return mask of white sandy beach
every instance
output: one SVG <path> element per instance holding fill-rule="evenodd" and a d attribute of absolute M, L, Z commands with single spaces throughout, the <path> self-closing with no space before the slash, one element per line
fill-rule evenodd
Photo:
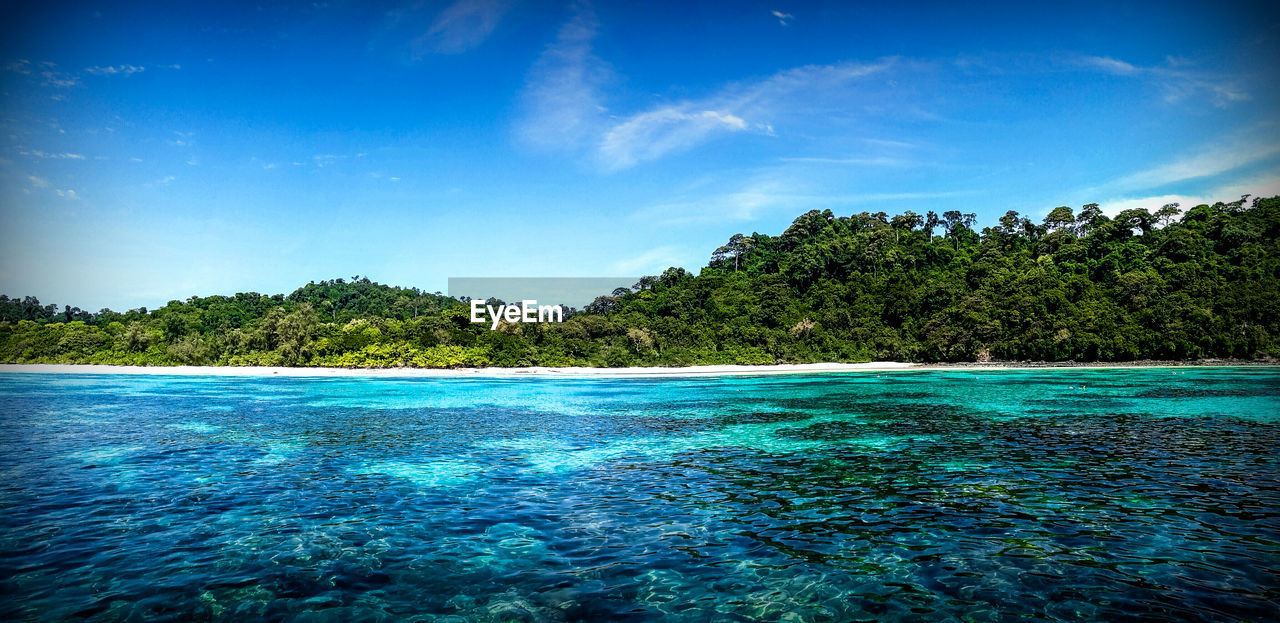
<path fill-rule="evenodd" d="M 267 376 L 303 377 L 470 378 L 557 377 L 672 377 L 705 376 L 778 375 L 792 374 L 916 371 L 969 371 L 985 369 L 1006 370 L 1078 369 L 1083 368 L 1108 369 L 1243 365 L 1237 362 L 1173 362 L 1066 364 L 1031 364 L 1008 362 L 977 364 L 945 365 L 882 361 L 865 363 L 831 363 L 752 365 L 714 365 L 679 367 L 637 367 L 621 368 L 551 367 L 431 369 L 415 368 L 373 368 L 369 369 L 302 367 L 184 366 L 137 366 L 70 364 L 0 364 L 0 373 L 93 374 L 262 377 Z M 1245 365 L 1276 365 L 1259 362 Z"/>

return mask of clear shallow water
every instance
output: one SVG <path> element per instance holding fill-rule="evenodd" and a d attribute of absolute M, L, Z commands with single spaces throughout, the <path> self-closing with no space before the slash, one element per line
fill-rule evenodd
<path fill-rule="evenodd" d="M 309 379 L 0 374 L 0 620 L 281 620 L 329 621 L 794 620 L 1275 620 L 1280 617 L 1280 369 L 1224 369 L 946 372 L 678 379 Z"/>

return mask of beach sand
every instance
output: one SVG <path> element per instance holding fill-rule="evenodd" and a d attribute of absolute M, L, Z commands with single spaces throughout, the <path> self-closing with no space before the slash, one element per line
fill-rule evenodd
<path fill-rule="evenodd" d="M 269 376 L 299 377 L 478 378 L 548 377 L 661 377 L 767 375 L 821 373 L 921 371 L 968 371 L 984 369 L 1013 370 L 1032 370 L 1050 368 L 1101 368 L 1110 369 L 1160 367 L 1270 365 L 1275 363 L 1253 362 L 1204 361 L 1200 362 L 1167 362 L 1101 363 L 1094 364 L 1005 362 L 973 364 L 923 364 L 900 362 L 832 363 L 758 365 L 714 365 L 679 367 L 635 367 L 621 368 L 553 367 L 431 369 L 413 368 L 374 368 L 368 369 L 300 367 L 174 366 L 136 366 L 69 364 L 0 364 L 0 373 L 91 374 L 264 377 Z"/>

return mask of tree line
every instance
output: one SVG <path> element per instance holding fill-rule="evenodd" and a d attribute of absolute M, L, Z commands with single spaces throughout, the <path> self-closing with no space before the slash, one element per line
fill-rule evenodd
<path fill-rule="evenodd" d="M 861 212 L 845 216 L 815 209 L 800 215 L 781 235 L 734 234 L 696 275 L 676 267 L 607 294 L 555 324 L 500 324 L 496 330 L 470 321 L 467 301 L 355 277 L 309 283 L 289 294 L 194 297 L 151 310 L 89 312 L 68 306 L 42 305 L 37 299 L 0 297 L 0 362 L 388 367 L 675 365 L 884 360 L 951 362 L 983 360 L 1096 361 L 1276 358 L 1280 351 L 1280 197 L 1245 198 L 1182 210 L 1177 204 L 1105 215 L 1097 204 L 1052 209 L 1039 223 L 1012 211 L 978 231 L 974 213 Z"/>

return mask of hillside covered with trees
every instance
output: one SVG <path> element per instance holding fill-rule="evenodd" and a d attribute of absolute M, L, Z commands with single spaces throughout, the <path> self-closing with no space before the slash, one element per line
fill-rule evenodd
<path fill-rule="evenodd" d="M 1227 204 L 1127 210 L 1110 219 L 1093 203 L 1077 211 L 1059 206 L 1037 223 L 1012 211 L 978 231 L 974 215 L 958 212 L 888 215 L 882 212 L 838 216 L 829 211 L 807 211 L 780 235 L 733 235 L 697 275 L 676 267 L 604 296 L 556 324 L 501 324 L 496 331 L 471 321 L 466 301 L 361 279 L 312 282 L 289 294 L 194 297 L 153 310 L 91 312 L 0 295 L 0 362 L 381 367 L 697 365 L 704 364 L 888 360 L 943 362 L 986 360 L 1105 361 L 1280 357 L 1280 197 L 1244 199 Z"/>

